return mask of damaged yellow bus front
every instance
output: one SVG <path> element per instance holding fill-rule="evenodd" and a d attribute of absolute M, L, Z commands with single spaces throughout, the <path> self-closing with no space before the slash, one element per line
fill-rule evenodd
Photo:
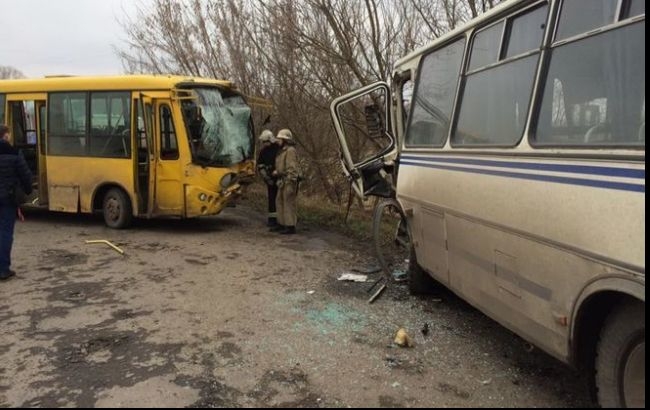
<path fill-rule="evenodd" d="M 134 217 L 152 218 L 165 216 L 185 218 L 218 214 L 254 175 L 254 142 L 250 108 L 243 97 L 230 82 L 211 79 L 146 75 L 140 76 L 92 77 L 60 77 L 37 79 L 0 81 L 0 122 L 5 123 L 12 129 L 13 143 L 22 150 L 34 175 L 35 194 L 28 205 L 57 211 L 87 213 L 101 211 L 108 226 L 115 228 L 126 228 Z"/>

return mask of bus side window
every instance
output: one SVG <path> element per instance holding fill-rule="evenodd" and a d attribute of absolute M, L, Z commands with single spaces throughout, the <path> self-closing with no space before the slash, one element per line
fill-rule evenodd
<path fill-rule="evenodd" d="M 179 158 L 179 154 L 177 140 L 171 110 L 168 105 L 162 105 L 160 108 L 160 148 L 160 158 L 164 160 L 174 160 Z"/>
<path fill-rule="evenodd" d="M 86 154 L 87 115 L 88 97 L 86 92 L 73 92 L 59 93 L 50 93 L 48 106 L 49 132 L 47 143 L 48 153 L 52 155 L 57 155 L 78 156 Z"/>
<path fill-rule="evenodd" d="M 130 115 L 130 96 L 128 92 L 92 92 L 90 100 L 90 125 L 88 154 L 91 156 L 103 157 L 126 158 L 130 157 L 131 153 L 131 134 L 129 117 Z"/>
<path fill-rule="evenodd" d="M 441 147 L 446 143 L 449 130 L 455 96 L 457 89 L 463 54 L 465 47 L 465 40 L 461 39 L 432 52 L 425 57 L 421 66 L 419 76 L 419 81 L 410 95 L 410 105 L 412 105 L 412 112 L 405 138 L 405 142 L 407 146 Z"/>
<path fill-rule="evenodd" d="M 645 141 L 645 40 L 645 22 L 641 21 L 564 44 L 553 48 L 535 132 L 535 143 L 540 145 L 609 146 L 643 146 Z"/>
<path fill-rule="evenodd" d="M 477 32 L 473 39 L 470 65 L 461 99 L 456 128 L 452 137 L 452 146 L 490 146 L 513 147 L 518 144 L 524 133 L 531 95 L 548 13 L 548 5 L 544 4 L 511 17 Z"/>

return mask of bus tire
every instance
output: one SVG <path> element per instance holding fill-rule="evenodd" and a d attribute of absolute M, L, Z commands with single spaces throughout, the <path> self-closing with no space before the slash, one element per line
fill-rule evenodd
<path fill-rule="evenodd" d="M 385 212 L 393 212 L 399 215 L 400 219 L 401 219 L 400 224 L 405 224 L 406 220 L 399 204 L 395 199 L 388 199 L 378 203 L 373 212 L 372 230 L 373 236 L 373 244 L 376 258 L 385 276 L 391 281 L 394 267 L 390 255 L 385 254 L 386 250 L 382 246 L 382 222 L 384 218 L 388 219 Z"/>
<path fill-rule="evenodd" d="M 407 277 L 408 275 L 408 286 L 410 293 L 414 295 L 423 294 L 430 294 L 434 292 L 438 285 L 438 284 L 418 263 L 416 257 L 415 248 L 411 245 Z"/>
<path fill-rule="evenodd" d="M 644 303 L 637 301 L 624 303 L 609 314 L 603 327 L 597 349 L 597 354 L 595 362 L 595 379 L 599 404 L 603 407 L 645 407 L 645 308 Z"/>
<path fill-rule="evenodd" d="M 123 229 L 131 225 L 132 217 L 132 208 L 130 200 L 126 193 L 122 189 L 116 188 L 112 188 L 108 190 L 103 199 L 103 207 L 102 209 L 105 222 L 108 227 L 115 229 Z"/>

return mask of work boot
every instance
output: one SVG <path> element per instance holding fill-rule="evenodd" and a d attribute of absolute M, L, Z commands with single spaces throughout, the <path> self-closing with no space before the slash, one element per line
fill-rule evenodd
<path fill-rule="evenodd" d="M 276 225 L 270 228 L 269 231 L 272 232 L 279 232 L 285 229 L 285 226 L 284 226 L 280 224 L 276 224 Z"/>
<path fill-rule="evenodd" d="M 282 234 L 296 234 L 296 231 L 295 226 L 288 226 L 283 230 L 279 232 Z"/>
<path fill-rule="evenodd" d="M 274 227 L 278 225 L 277 220 L 277 218 L 273 217 L 269 217 L 267 221 L 267 227 Z"/>
<path fill-rule="evenodd" d="M 0 280 L 6 280 L 16 275 L 15 271 L 14 271 L 10 269 L 5 270 L 7 271 L 0 272 Z"/>

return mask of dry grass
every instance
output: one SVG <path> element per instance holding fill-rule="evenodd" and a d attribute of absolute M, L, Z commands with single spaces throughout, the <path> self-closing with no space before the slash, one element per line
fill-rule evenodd
<path fill-rule="evenodd" d="M 326 229 L 341 233 L 347 236 L 360 240 L 370 240 L 372 236 L 372 211 L 356 209 L 352 211 L 346 223 L 345 218 L 346 206 L 337 206 L 320 197 L 314 196 L 309 197 L 299 194 L 298 199 L 298 225 L 304 227 L 311 229 Z M 266 210 L 267 203 L 265 186 L 257 182 L 247 187 L 242 197 L 241 201 L 252 208 L 264 213 Z"/>

